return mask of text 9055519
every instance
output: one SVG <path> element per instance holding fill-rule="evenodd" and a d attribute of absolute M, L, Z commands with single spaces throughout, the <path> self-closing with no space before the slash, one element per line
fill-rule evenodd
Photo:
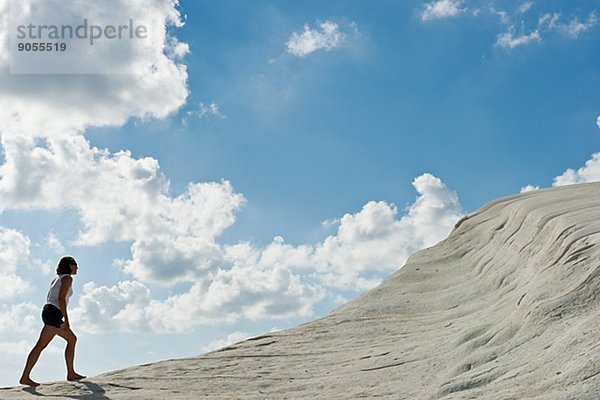
<path fill-rule="evenodd" d="M 67 47 L 67 44 L 63 42 L 54 42 L 56 43 L 48 42 L 19 42 L 17 45 L 17 51 L 36 52 L 47 52 L 51 51 L 62 52 L 66 51 Z"/>

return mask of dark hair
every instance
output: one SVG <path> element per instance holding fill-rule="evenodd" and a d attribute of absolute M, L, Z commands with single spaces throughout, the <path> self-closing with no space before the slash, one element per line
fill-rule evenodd
<path fill-rule="evenodd" d="M 65 256 L 60 259 L 60 260 L 57 266 L 57 267 L 56 271 L 57 275 L 67 274 L 71 274 L 71 264 L 76 264 L 76 262 L 74 258 L 70 256 Z"/>

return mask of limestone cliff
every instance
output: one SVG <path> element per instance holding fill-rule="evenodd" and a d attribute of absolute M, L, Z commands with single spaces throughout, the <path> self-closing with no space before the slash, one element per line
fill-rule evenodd
<path fill-rule="evenodd" d="M 33 395 L 18 388 L 0 390 L 1 399 L 32 399 L 40 394 L 62 399 L 337 399 L 378 398 L 401 399 L 600 399 L 600 183 L 591 183 L 530 192 L 494 201 L 459 221 L 449 237 L 436 245 L 413 254 L 404 266 L 379 286 L 321 319 L 286 331 L 263 335 L 199 357 L 161 362 L 108 373 L 76 384 L 58 383 L 42 386 Z"/>

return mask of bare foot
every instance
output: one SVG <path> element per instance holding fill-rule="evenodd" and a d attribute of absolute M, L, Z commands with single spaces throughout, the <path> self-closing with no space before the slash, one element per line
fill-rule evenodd
<path fill-rule="evenodd" d="M 85 378 L 87 377 L 82 375 L 75 373 L 67 375 L 67 380 L 70 381 L 75 381 L 80 380 Z"/>
<path fill-rule="evenodd" d="M 19 382 L 20 384 L 32 387 L 36 387 L 40 385 L 40 384 L 27 377 L 28 378 L 22 377 Z"/>

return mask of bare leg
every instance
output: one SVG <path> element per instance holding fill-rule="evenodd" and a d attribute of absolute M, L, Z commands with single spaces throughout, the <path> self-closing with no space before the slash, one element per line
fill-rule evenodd
<path fill-rule="evenodd" d="M 40 336 L 36 344 L 29 354 L 26 363 L 22 376 L 19 382 L 24 385 L 35 387 L 40 385 L 31 379 L 30 376 L 31 371 L 35 365 L 38 360 L 41 353 L 47 346 L 58 332 L 59 332 L 59 328 L 53 327 L 46 324 L 42 329 Z"/>
<path fill-rule="evenodd" d="M 65 359 L 67 370 L 67 380 L 73 381 L 85 378 L 85 376 L 76 373 L 74 369 L 74 361 L 75 347 L 77 339 L 75 335 L 70 328 L 63 327 L 65 328 L 61 328 L 57 334 L 67 341 L 67 345 L 65 351 Z"/>

